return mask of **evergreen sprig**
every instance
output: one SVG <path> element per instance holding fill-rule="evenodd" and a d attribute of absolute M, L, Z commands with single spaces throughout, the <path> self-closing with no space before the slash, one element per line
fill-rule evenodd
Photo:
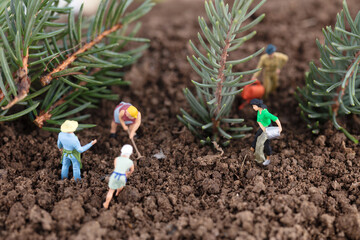
<path fill-rule="evenodd" d="M 222 141 L 223 146 L 229 144 L 230 139 L 240 138 L 244 136 L 244 132 L 253 128 L 245 126 L 239 127 L 230 127 L 230 125 L 242 123 L 245 119 L 234 119 L 228 118 L 233 103 L 236 95 L 242 91 L 242 87 L 254 81 L 241 82 L 244 75 L 252 74 L 260 69 L 241 72 L 233 72 L 234 66 L 248 61 L 261 53 L 263 49 L 241 59 L 231 60 L 228 59 L 229 54 L 239 48 L 245 42 L 253 37 L 256 33 L 256 30 L 244 35 L 244 33 L 258 23 L 265 17 L 264 13 L 245 25 L 245 21 L 251 17 L 266 0 L 262 1 L 249 11 L 252 1 L 246 0 L 235 0 L 231 9 L 223 0 L 205 1 L 205 7 L 210 27 L 203 17 L 199 17 L 199 22 L 203 36 L 198 32 L 198 39 L 204 51 L 199 50 L 191 40 L 190 44 L 197 56 L 188 57 L 188 60 L 192 67 L 201 78 L 201 82 L 192 81 L 196 88 L 196 98 L 188 88 L 184 89 L 184 94 L 193 112 L 196 116 L 191 115 L 183 109 L 181 109 L 182 116 L 177 116 L 180 121 L 195 135 L 200 138 L 202 144 Z"/>
<path fill-rule="evenodd" d="M 89 114 L 79 115 L 78 113 L 88 108 L 95 108 L 102 98 L 114 100 L 119 97 L 111 92 L 109 85 L 125 85 L 129 83 L 122 80 L 123 72 L 118 70 L 134 63 L 141 56 L 141 52 L 146 48 L 148 40 L 135 37 L 140 27 L 140 23 L 131 24 L 151 10 L 153 4 L 150 0 L 146 0 L 132 11 L 128 10 L 133 0 L 102 0 L 95 16 L 89 20 L 83 19 L 81 6 L 80 12 L 76 18 L 71 7 L 58 7 L 59 0 L 11 0 L 0 6 L 0 12 L 3 8 L 3 13 L 0 17 L 0 97 L 0 121 L 10 121 L 27 114 L 35 124 L 47 130 L 58 130 L 47 125 L 59 125 L 66 119 L 83 120 L 87 118 Z M 131 41 L 146 43 L 134 49 L 124 50 L 124 46 Z M 68 23 L 61 23 L 57 21 L 62 16 L 68 19 Z M 80 125 L 80 128 L 90 127 L 95 125 Z M 14 104 L 23 106 L 14 108 Z M 70 4 L 71 0 L 66 0 Z"/>
<path fill-rule="evenodd" d="M 320 124 L 330 119 L 337 130 L 341 130 L 349 139 L 358 144 L 358 140 L 337 122 L 337 118 L 347 114 L 360 114 L 360 70 L 359 66 L 360 60 L 360 11 L 354 20 L 352 19 L 347 5 L 346 0 L 343 0 L 343 10 L 337 15 L 337 19 L 334 30 L 329 26 L 322 30 L 325 37 L 325 43 L 321 45 L 318 39 L 316 42 L 320 52 L 320 62 L 321 66 L 317 67 L 312 61 L 310 64 L 310 70 L 306 75 L 306 86 L 302 88 L 298 87 L 297 96 L 301 110 L 301 116 L 307 123 L 313 133 L 318 134 Z M 346 29 L 348 23 L 349 29 Z"/>

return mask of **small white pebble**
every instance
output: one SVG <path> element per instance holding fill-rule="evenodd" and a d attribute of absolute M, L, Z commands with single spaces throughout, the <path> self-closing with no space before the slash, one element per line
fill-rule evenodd
<path fill-rule="evenodd" d="M 160 152 L 156 154 L 155 154 L 152 156 L 158 159 L 165 159 L 166 157 L 163 152 L 161 148 L 160 151 Z"/>

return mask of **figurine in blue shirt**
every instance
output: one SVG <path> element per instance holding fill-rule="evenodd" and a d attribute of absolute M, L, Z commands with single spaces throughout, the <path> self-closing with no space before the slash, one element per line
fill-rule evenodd
<path fill-rule="evenodd" d="M 78 121 L 66 120 L 61 126 L 61 131 L 58 136 L 57 144 L 59 149 L 62 150 L 62 158 L 61 162 L 62 164 L 61 179 L 68 178 L 68 173 L 71 163 L 73 167 L 73 173 L 75 180 L 81 179 L 80 172 L 81 167 L 82 169 L 81 157 L 81 153 L 89 149 L 93 145 L 98 141 L 94 140 L 84 146 L 81 146 L 79 141 L 77 137 L 74 133 L 78 126 Z"/>

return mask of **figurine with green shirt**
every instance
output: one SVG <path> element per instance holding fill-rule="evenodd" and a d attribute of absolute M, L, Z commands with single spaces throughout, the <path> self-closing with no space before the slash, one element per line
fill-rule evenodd
<path fill-rule="evenodd" d="M 272 151 L 270 144 L 270 139 L 279 136 L 282 131 L 282 127 L 279 119 L 268 111 L 266 106 L 262 100 L 256 99 L 251 99 L 250 104 L 256 112 L 257 110 L 257 122 L 261 128 L 256 132 L 254 141 L 252 143 L 251 149 L 255 154 L 256 160 L 266 166 L 270 164 L 270 158 Z M 271 127 L 271 122 L 273 121 L 277 124 L 278 128 Z M 264 155 L 265 152 L 266 158 Z"/>
<path fill-rule="evenodd" d="M 80 141 L 74 133 L 78 126 L 78 121 L 66 120 L 61 126 L 61 131 L 58 136 L 57 146 L 62 152 L 61 164 L 62 163 L 61 179 L 68 178 L 68 173 L 70 165 L 74 166 L 73 167 L 73 175 L 76 181 L 81 179 L 80 170 L 82 167 L 81 158 L 81 154 L 87 150 L 95 144 L 98 140 L 94 140 L 84 146 L 80 146 Z"/>
<path fill-rule="evenodd" d="M 122 147 L 121 151 L 121 155 L 114 160 L 114 166 L 115 168 L 110 177 L 108 186 L 110 188 L 106 196 L 106 200 L 103 204 L 103 207 L 107 209 L 109 206 L 111 200 L 116 189 L 116 196 L 118 196 L 121 190 L 125 187 L 127 180 L 133 172 L 134 170 L 134 164 L 132 160 L 130 160 L 130 157 L 133 151 L 133 147 L 131 145 L 127 144 Z"/>

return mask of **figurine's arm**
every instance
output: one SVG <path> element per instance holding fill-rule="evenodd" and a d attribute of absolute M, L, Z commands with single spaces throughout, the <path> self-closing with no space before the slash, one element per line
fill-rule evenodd
<path fill-rule="evenodd" d="M 136 119 L 136 120 L 134 124 L 134 126 L 131 131 L 130 134 L 130 136 L 133 136 L 129 138 L 132 138 L 134 136 L 138 128 L 140 127 L 141 123 L 141 114 L 139 111 Z"/>
<path fill-rule="evenodd" d="M 123 119 L 121 118 L 124 116 L 125 112 L 126 111 L 122 110 L 119 112 L 119 120 L 121 125 L 126 132 L 128 129 L 128 128 L 125 123 Z"/>
<path fill-rule="evenodd" d="M 134 171 L 134 165 L 132 165 L 129 170 L 129 171 L 126 172 L 126 176 L 128 177 L 132 176 L 131 175 Z"/>
<path fill-rule="evenodd" d="M 58 137 L 57 145 L 60 150 L 64 147 L 63 146 L 60 140 L 60 133 Z"/>
<path fill-rule="evenodd" d="M 282 126 L 280 121 L 278 117 L 274 115 L 269 112 L 268 111 L 266 116 L 276 123 L 278 125 L 279 129 L 279 133 L 281 133 L 282 129 Z"/>
<path fill-rule="evenodd" d="M 73 143 L 75 145 L 74 148 L 80 153 L 82 153 L 86 151 L 91 147 L 98 141 L 96 140 L 94 140 L 84 146 L 82 146 L 81 147 L 80 142 L 76 136 L 74 136 Z"/>
<path fill-rule="evenodd" d="M 279 128 L 279 133 L 283 132 L 282 131 L 282 126 L 280 121 L 279 120 L 278 118 L 275 122 L 278 126 Z"/>
<path fill-rule="evenodd" d="M 278 61 L 279 59 L 278 63 L 278 67 L 276 68 L 281 69 L 283 67 L 288 60 L 288 56 L 284 54 L 280 53 L 278 53 Z"/>
<path fill-rule="evenodd" d="M 267 131 L 266 130 L 264 126 L 259 122 L 258 123 L 263 132 Z"/>

